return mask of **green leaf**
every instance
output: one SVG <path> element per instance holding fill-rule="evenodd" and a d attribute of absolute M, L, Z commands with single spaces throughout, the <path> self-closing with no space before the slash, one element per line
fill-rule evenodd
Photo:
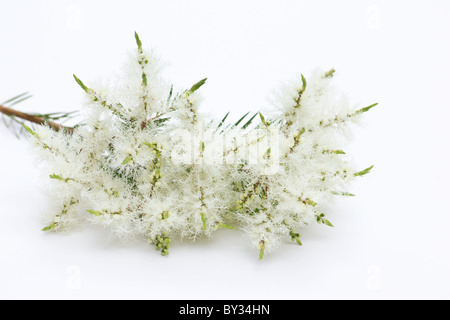
<path fill-rule="evenodd" d="M 259 260 L 262 260 L 264 256 L 265 250 L 265 243 L 263 239 L 259 244 L 260 251 L 259 256 Z"/>
<path fill-rule="evenodd" d="M 222 223 L 217 226 L 220 228 L 226 229 L 237 230 L 236 228 L 230 225 L 224 224 Z"/>
<path fill-rule="evenodd" d="M 228 124 L 221 132 L 221 134 L 231 127 L 231 124 Z"/>
<path fill-rule="evenodd" d="M 39 138 L 38 134 L 35 132 L 29 127 L 23 124 L 22 125 L 27 132 L 34 136 L 34 137 Z"/>
<path fill-rule="evenodd" d="M 355 178 L 357 176 L 363 176 L 369 173 L 374 166 L 372 164 L 372 166 L 366 169 L 361 171 L 354 174 Z"/>
<path fill-rule="evenodd" d="M 155 147 L 155 145 L 153 144 L 149 144 L 151 143 L 144 142 L 143 144 L 152 149 L 156 148 Z"/>
<path fill-rule="evenodd" d="M 291 239 L 292 241 L 296 241 L 301 247 L 302 245 L 301 239 L 300 241 L 301 236 L 300 234 L 295 232 L 296 231 L 291 230 L 290 233 Z"/>
<path fill-rule="evenodd" d="M 327 220 L 322 218 L 322 223 L 330 227 L 334 227 L 334 226 L 331 222 Z"/>
<path fill-rule="evenodd" d="M 367 107 L 361 109 L 357 111 L 356 110 L 356 114 L 360 114 L 364 113 L 368 111 L 374 107 L 378 105 L 378 103 L 374 103 L 376 104 L 373 104 Z"/>
<path fill-rule="evenodd" d="M 135 32 L 135 36 L 137 47 L 138 45 L 138 50 L 141 51 L 142 51 L 142 43 L 137 33 L 138 32 Z"/>
<path fill-rule="evenodd" d="M 32 129 L 25 125 L 22 126 L 26 129 L 26 131 L 33 135 L 36 133 L 32 130 Z"/>
<path fill-rule="evenodd" d="M 24 101 L 31 98 L 33 96 L 26 93 L 25 93 L 11 99 L 6 102 L 2 103 L 2 105 L 5 104 L 10 103 L 9 107 L 11 107 Z"/>
<path fill-rule="evenodd" d="M 307 85 L 307 82 L 304 76 L 302 75 L 301 74 L 302 82 L 302 88 L 301 93 L 304 93 L 306 89 Z"/>
<path fill-rule="evenodd" d="M 196 91 L 202 86 L 204 85 L 207 79 L 206 77 L 205 79 L 203 79 L 197 83 L 193 85 L 189 91 L 190 93 L 194 93 Z"/>
<path fill-rule="evenodd" d="M 258 113 L 256 113 L 242 128 L 242 129 L 246 129 L 249 125 L 250 126 L 254 119 L 257 117 Z"/>
<path fill-rule="evenodd" d="M 201 217 L 203 225 L 203 230 L 206 230 L 207 228 L 207 219 L 205 214 L 203 213 L 201 213 Z"/>
<path fill-rule="evenodd" d="M 121 165 L 125 165 L 134 159 L 130 156 L 129 156 L 127 157 L 126 157 L 122 163 L 121 164 Z"/>
<path fill-rule="evenodd" d="M 52 223 L 52 224 L 42 229 L 42 231 L 45 231 L 43 232 L 49 231 L 55 228 L 57 225 L 56 223 Z"/>
<path fill-rule="evenodd" d="M 268 123 L 265 119 L 265 118 L 262 113 L 259 113 L 262 123 L 267 127 L 270 125 Z"/>
<path fill-rule="evenodd" d="M 346 192 L 337 192 L 333 191 L 332 194 L 342 196 L 348 196 L 353 197 L 356 195 Z"/>
<path fill-rule="evenodd" d="M 316 206 L 317 206 L 317 203 L 311 200 L 312 199 L 307 199 L 304 201 L 307 205 Z"/>
<path fill-rule="evenodd" d="M 170 118 L 161 118 L 154 120 L 154 123 L 159 126 L 163 125 L 166 122 L 170 120 Z"/>
<path fill-rule="evenodd" d="M 37 134 L 36 133 L 36 131 L 35 133 L 32 129 L 31 131 L 31 128 L 25 125 L 22 126 L 29 132 L 27 133 L 29 133 L 33 135 Z"/>
<path fill-rule="evenodd" d="M 50 177 L 52 179 L 62 180 L 64 179 L 60 176 L 55 174 L 51 174 Z"/>
<path fill-rule="evenodd" d="M 89 93 L 89 88 L 85 86 L 83 82 L 74 74 L 73 76 L 76 81 L 83 90 L 87 93 Z"/>
<path fill-rule="evenodd" d="M 302 128 L 294 137 L 294 141 L 297 142 L 299 142 L 302 135 L 305 133 L 306 129 L 304 128 Z"/>
<path fill-rule="evenodd" d="M 96 216 L 100 216 L 103 215 L 101 212 L 92 210 L 87 210 L 87 212 L 91 214 Z"/>
<path fill-rule="evenodd" d="M 73 115 L 79 111 L 74 111 L 70 112 L 58 112 L 46 114 L 34 114 L 32 115 L 40 117 L 48 121 L 52 121 L 64 119 L 65 120 L 71 119 L 77 115 Z"/>
<path fill-rule="evenodd" d="M 222 127 L 226 120 L 230 114 L 230 113 L 229 111 L 223 119 L 218 126 L 218 128 Z"/>
<path fill-rule="evenodd" d="M 144 87 L 147 87 L 147 77 L 145 73 L 142 73 L 142 83 Z"/>
<path fill-rule="evenodd" d="M 247 113 L 240 119 L 239 120 L 233 127 L 236 127 L 251 113 L 249 112 Z"/>
<path fill-rule="evenodd" d="M 323 154 L 338 154 L 336 155 L 347 154 L 342 150 L 323 150 Z"/>
<path fill-rule="evenodd" d="M 325 78 L 329 78 L 333 77 L 333 76 L 335 72 L 335 71 L 336 70 L 333 69 L 329 70 L 329 71 L 325 73 Z"/>
<path fill-rule="evenodd" d="M 63 181 L 65 180 L 66 182 L 70 179 L 64 179 L 64 178 L 60 176 L 55 174 L 51 174 L 50 177 L 51 179 L 60 180 L 58 181 Z"/>
<path fill-rule="evenodd" d="M 172 98 L 173 92 L 173 85 L 171 85 L 171 87 L 167 101 L 167 103 L 169 103 L 171 98 Z"/>
<path fill-rule="evenodd" d="M 5 105 L 9 103 L 14 101 L 15 100 L 19 99 L 29 94 L 27 93 L 29 92 L 25 92 L 10 99 L 1 103 L 0 104 L 1 105 Z"/>

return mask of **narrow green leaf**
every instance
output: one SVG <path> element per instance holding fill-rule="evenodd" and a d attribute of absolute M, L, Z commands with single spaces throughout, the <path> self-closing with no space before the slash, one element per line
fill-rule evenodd
<path fill-rule="evenodd" d="M 237 230 L 236 228 L 230 225 L 224 224 L 222 223 L 217 226 L 220 228 L 226 229 Z"/>
<path fill-rule="evenodd" d="M 89 92 L 89 88 L 85 86 L 83 82 L 74 74 L 73 76 L 75 80 L 83 90 L 87 93 Z"/>
<path fill-rule="evenodd" d="M 327 220 L 322 218 L 322 223 L 330 227 L 334 227 L 334 226 L 331 222 Z"/>
<path fill-rule="evenodd" d="M 138 32 L 135 32 L 135 36 L 137 47 L 138 45 L 138 50 L 141 51 L 142 51 L 142 43 L 137 33 Z"/>
<path fill-rule="evenodd" d="M 329 70 L 329 71 L 325 73 L 325 77 L 328 78 L 334 77 L 333 76 L 335 72 L 335 71 L 336 70 L 333 69 Z"/>
<path fill-rule="evenodd" d="M 52 223 L 52 224 L 42 229 L 42 231 L 47 232 L 45 231 L 49 231 L 55 228 L 56 227 L 56 223 Z"/>
<path fill-rule="evenodd" d="M 201 213 L 201 217 L 203 225 L 203 230 L 206 230 L 207 228 L 207 219 L 205 214 L 203 213 Z"/>
<path fill-rule="evenodd" d="M 52 179 L 63 181 L 64 179 L 60 176 L 55 174 L 51 174 L 50 177 Z"/>
<path fill-rule="evenodd" d="M 240 119 L 239 120 L 233 127 L 236 127 L 251 113 L 249 112 L 247 113 Z"/>
<path fill-rule="evenodd" d="M 58 112 L 46 114 L 38 114 L 34 113 L 31 115 L 36 116 L 43 118 L 47 120 L 51 120 L 53 121 L 63 119 L 67 120 L 72 118 L 76 116 L 74 114 L 78 112 L 79 111 L 74 111 L 70 112 Z"/>
<path fill-rule="evenodd" d="M 9 103 L 26 95 L 28 95 L 28 92 L 25 92 L 10 99 L 1 103 L 0 104 L 1 105 L 5 105 Z"/>
<path fill-rule="evenodd" d="M 63 115 L 61 116 L 67 115 L 78 112 L 79 111 L 74 111 L 70 112 L 58 112 L 43 114 L 33 114 L 36 115 L 43 117 L 50 117 L 55 118 L 56 116 Z"/>
<path fill-rule="evenodd" d="M 125 165 L 134 159 L 130 156 L 129 156 L 127 157 L 126 157 L 122 163 L 121 164 L 121 165 Z"/>
<path fill-rule="evenodd" d="M 346 192 L 337 192 L 333 191 L 332 194 L 342 196 L 348 196 L 352 197 L 356 195 Z"/>
<path fill-rule="evenodd" d="M 372 164 L 372 166 L 366 169 L 361 171 L 354 174 L 355 178 L 357 176 L 363 176 L 369 173 L 374 166 Z"/>
<path fill-rule="evenodd" d="M 259 244 L 260 251 L 259 256 L 259 260 L 262 260 L 264 256 L 265 248 L 265 243 L 263 239 Z"/>
<path fill-rule="evenodd" d="M 173 85 L 171 85 L 171 87 L 167 101 L 167 103 L 169 103 L 171 98 L 172 98 L 173 92 Z"/>
<path fill-rule="evenodd" d="M 92 210 L 87 210 L 87 212 L 91 214 L 96 216 L 100 216 L 103 215 L 101 212 Z"/>
<path fill-rule="evenodd" d="M 29 127 L 24 124 L 22 124 L 22 125 L 28 133 L 29 133 L 34 136 L 34 137 L 39 138 L 38 134 L 35 132 Z"/>
<path fill-rule="evenodd" d="M 222 130 L 220 133 L 221 134 L 225 132 L 225 131 L 231 127 L 231 123 L 229 124 L 223 129 Z"/>
<path fill-rule="evenodd" d="M 160 118 L 155 120 L 154 119 L 154 123 L 158 125 L 159 126 L 163 125 L 166 122 L 170 120 L 170 118 Z"/>
<path fill-rule="evenodd" d="M 266 120 L 265 119 L 265 118 L 262 113 L 259 113 L 261 120 L 264 125 L 264 126 L 268 127 L 268 124 Z"/>
<path fill-rule="evenodd" d="M 253 121 L 257 116 L 259 113 L 257 113 L 241 128 L 245 130 L 248 126 L 250 126 Z"/>
<path fill-rule="evenodd" d="M 300 141 L 300 137 L 305 133 L 306 129 L 304 128 L 302 128 L 294 137 L 294 141 L 298 142 Z"/>
<path fill-rule="evenodd" d="M 196 91 L 202 86 L 204 85 L 207 79 L 206 77 L 205 79 L 203 79 L 197 83 L 193 85 L 189 91 L 190 93 L 194 93 Z"/>
<path fill-rule="evenodd" d="M 9 105 L 11 107 L 22 102 L 31 98 L 33 96 L 29 95 L 27 96 L 26 96 L 20 99 L 16 100 Z"/>
<path fill-rule="evenodd" d="M 292 239 L 293 242 L 295 240 L 293 239 L 300 237 L 300 234 L 295 232 L 296 231 L 291 230 L 290 233 L 290 235 Z M 287 225 L 286 222 L 285 224 Z"/>
<path fill-rule="evenodd" d="M 297 238 L 295 239 L 298 245 L 302 246 L 302 242 L 301 242 L 300 238 Z"/>
<path fill-rule="evenodd" d="M 307 85 L 307 83 L 306 78 L 302 75 L 301 74 L 302 82 L 302 88 L 301 93 L 304 93 L 306 89 Z"/>
<path fill-rule="evenodd" d="M 360 114 L 364 113 L 368 111 L 374 107 L 378 105 L 378 103 L 374 103 L 376 104 L 373 104 L 367 107 L 361 109 L 357 111 L 356 110 L 356 114 Z"/>
<path fill-rule="evenodd" d="M 149 144 L 151 143 L 144 142 L 143 144 L 152 149 L 156 148 L 155 147 L 155 145 L 153 144 Z"/>
<path fill-rule="evenodd" d="M 310 199 L 306 199 L 304 202 L 309 205 L 313 206 L 317 206 L 317 203 L 313 201 Z"/>
<path fill-rule="evenodd" d="M 26 131 L 33 135 L 36 133 L 32 130 L 32 129 L 25 125 L 22 126 L 26 129 Z"/>
<path fill-rule="evenodd" d="M 323 154 L 339 154 L 337 155 L 343 154 L 347 154 L 342 150 L 323 150 Z"/>
<path fill-rule="evenodd" d="M 142 83 L 144 87 L 147 87 L 147 77 L 145 73 L 142 73 Z"/>
<path fill-rule="evenodd" d="M 230 114 L 230 112 L 228 112 L 220 123 L 219 122 L 218 129 L 223 126 L 223 125 Z"/>
<path fill-rule="evenodd" d="M 9 125 L 6 120 L 6 115 L 2 114 L 2 119 L 6 127 L 9 128 Z"/>

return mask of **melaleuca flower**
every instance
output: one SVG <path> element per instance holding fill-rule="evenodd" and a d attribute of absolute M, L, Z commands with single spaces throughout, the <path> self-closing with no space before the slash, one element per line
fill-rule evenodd
<path fill-rule="evenodd" d="M 139 237 L 152 243 L 166 256 L 174 237 L 194 239 L 205 236 L 210 238 L 217 229 L 242 230 L 259 251 L 261 258 L 283 241 L 300 243 L 300 231 L 314 221 L 332 226 L 320 208 L 334 196 L 350 196 L 347 189 L 352 180 L 369 172 L 370 168 L 361 171 L 355 168 L 343 150 L 346 142 L 342 133 L 365 112 L 375 106 L 354 110 L 332 85 L 334 70 L 326 72 L 317 70 L 307 80 L 303 75 L 279 89 L 273 98 L 274 112 L 270 116 L 261 114 L 247 115 L 235 124 L 227 124 L 227 116 L 221 121 L 212 120 L 199 112 L 200 98 L 198 91 L 205 83 L 206 78 L 185 90 L 176 90 L 161 77 L 161 65 L 154 54 L 143 50 L 141 41 L 136 33 L 137 51 L 130 58 L 125 76 L 116 79 L 107 87 L 90 87 L 75 76 L 76 81 L 86 93 L 84 122 L 69 132 L 65 130 L 56 131 L 44 125 L 35 131 L 28 128 L 49 171 L 53 201 L 53 215 L 45 231 L 67 230 L 86 218 L 94 223 L 108 226 L 120 238 Z"/>

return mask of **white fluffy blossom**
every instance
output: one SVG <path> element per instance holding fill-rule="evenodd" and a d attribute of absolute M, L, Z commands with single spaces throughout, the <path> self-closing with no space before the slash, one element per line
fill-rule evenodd
<path fill-rule="evenodd" d="M 176 93 L 161 77 L 161 66 L 154 54 L 145 52 L 136 34 L 138 49 L 131 57 L 124 77 L 114 80 L 106 88 L 91 88 L 75 77 L 87 96 L 85 122 L 70 132 L 57 132 L 45 126 L 35 132 L 29 129 L 48 167 L 54 193 L 52 205 L 54 210 L 52 221 L 44 230 L 58 231 L 70 228 L 84 215 L 95 223 L 109 226 L 120 238 L 139 237 L 149 240 L 166 256 L 173 236 L 194 239 L 203 236 L 212 236 L 213 232 L 221 228 L 242 230 L 260 251 L 260 257 L 283 241 L 295 241 L 301 245 L 299 231 L 314 221 L 332 226 L 320 209 L 322 204 L 334 196 L 347 195 L 348 184 L 356 177 L 368 173 L 370 169 L 359 171 L 354 168 L 343 151 L 342 131 L 374 105 L 356 111 L 351 109 L 348 103 L 331 85 L 334 69 L 328 72 L 316 71 L 306 80 L 303 76 L 279 89 L 273 102 L 277 112 L 266 119 L 262 114 L 253 116 L 253 122 L 246 119 L 234 125 L 227 125 L 226 120 L 216 124 L 197 111 L 201 99 L 197 91 L 206 81 L 201 81 L 188 90 Z"/>

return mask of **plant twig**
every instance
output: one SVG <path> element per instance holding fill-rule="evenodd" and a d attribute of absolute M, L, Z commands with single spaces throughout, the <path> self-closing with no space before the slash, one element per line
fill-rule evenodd
<path fill-rule="evenodd" d="M 23 119 L 27 121 L 41 125 L 46 125 L 56 131 L 64 130 L 66 132 L 70 134 L 72 134 L 74 129 L 73 127 L 66 127 L 60 124 L 50 121 L 47 120 L 42 117 L 25 113 L 0 105 L 0 113 L 13 117 L 15 117 Z"/>

